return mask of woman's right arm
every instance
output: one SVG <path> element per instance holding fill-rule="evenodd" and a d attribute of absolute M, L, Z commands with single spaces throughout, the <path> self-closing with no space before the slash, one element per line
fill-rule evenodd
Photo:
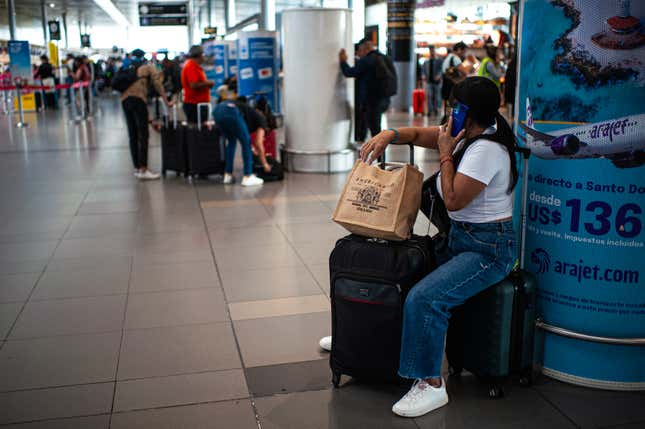
<path fill-rule="evenodd" d="M 364 144 L 361 148 L 361 159 L 369 164 L 375 160 L 383 154 L 387 146 L 396 139 L 396 144 L 411 144 L 422 147 L 433 149 L 437 149 L 437 141 L 439 134 L 439 126 L 434 126 L 430 127 L 403 127 L 397 129 L 398 135 L 397 140 L 397 133 L 391 130 L 384 130 Z"/>

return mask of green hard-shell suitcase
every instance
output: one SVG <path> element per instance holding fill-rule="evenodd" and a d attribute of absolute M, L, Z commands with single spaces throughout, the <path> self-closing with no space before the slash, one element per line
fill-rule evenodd
<path fill-rule="evenodd" d="M 535 316 L 535 301 L 537 284 L 533 275 L 522 270 L 516 270 L 505 279 L 470 299 L 462 305 L 453 309 L 446 340 L 446 352 L 451 374 L 458 375 L 464 369 L 489 383 L 489 396 L 496 399 L 503 396 L 502 384 L 507 377 L 519 374 L 521 384 L 528 385 L 532 380 L 532 372 Z"/>
<path fill-rule="evenodd" d="M 500 398 L 504 394 L 502 384 L 505 379 L 513 375 L 519 375 L 521 384 L 528 385 L 532 382 L 533 353 L 536 312 L 535 308 L 537 287 L 535 275 L 523 270 L 524 250 L 524 240 L 526 228 L 525 201 L 530 150 L 525 148 L 516 148 L 523 158 L 523 166 L 521 224 L 519 243 L 520 255 L 518 266 L 503 280 L 466 301 L 463 305 L 452 309 L 446 340 L 446 354 L 451 374 L 458 375 L 464 369 L 489 383 L 489 397 Z"/>

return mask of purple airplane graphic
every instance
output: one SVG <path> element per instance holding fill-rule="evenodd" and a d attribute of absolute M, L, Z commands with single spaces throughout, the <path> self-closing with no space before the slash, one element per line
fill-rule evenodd
<path fill-rule="evenodd" d="M 533 119 L 529 99 L 527 98 L 526 106 L 527 122 L 519 124 L 524 133 L 520 138 L 535 156 L 545 159 L 558 159 L 605 158 L 611 160 L 614 165 L 619 168 L 631 168 L 645 165 L 645 114 L 640 114 L 554 131 L 551 135 L 533 129 Z"/>

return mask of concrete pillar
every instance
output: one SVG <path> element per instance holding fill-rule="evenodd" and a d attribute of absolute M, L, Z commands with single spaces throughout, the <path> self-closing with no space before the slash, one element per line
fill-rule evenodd
<path fill-rule="evenodd" d="M 45 0 L 41 0 L 40 4 L 41 10 L 41 16 L 43 35 L 44 45 L 47 46 L 48 37 L 47 30 L 47 22 L 46 9 L 46 5 Z"/>
<path fill-rule="evenodd" d="M 208 27 L 212 27 L 212 0 L 207 0 L 207 23 Z"/>
<path fill-rule="evenodd" d="M 261 17 L 259 26 L 260 30 L 275 31 L 276 27 L 275 14 L 276 16 L 276 0 L 261 0 Z"/>
<path fill-rule="evenodd" d="M 8 21 L 10 33 L 10 40 L 15 40 L 16 38 L 16 18 L 14 0 L 7 0 L 8 17 Z"/>
<path fill-rule="evenodd" d="M 64 33 L 65 49 L 69 48 L 68 38 L 67 19 L 67 14 L 68 13 L 64 12 L 62 14 L 62 22 Z"/>
<path fill-rule="evenodd" d="M 365 0 L 348 0 L 348 8 L 353 10 L 352 19 L 352 30 L 353 34 L 352 37 L 354 44 L 365 37 Z"/>
<path fill-rule="evenodd" d="M 415 0 L 387 0 L 388 24 L 388 54 L 392 57 L 398 76 L 398 92 L 391 100 L 391 107 L 398 110 L 408 111 L 412 104 L 412 94 L 415 84 L 416 62 L 414 34 L 414 22 Z"/>

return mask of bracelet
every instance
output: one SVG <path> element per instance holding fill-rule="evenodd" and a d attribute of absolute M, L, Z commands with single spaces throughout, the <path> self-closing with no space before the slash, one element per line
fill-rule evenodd
<path fill-rule="evenodd" d="M 395 135 L 394 139 L 389 143 L 391 144 L 397 144 L 400 136 L 400 134 L 398 130 L 394 128 L 389 128 L 388 131 L 392 131 Z"/>
<path fill-rule="evenodd" d="M 449 160 L 450 161 L 452 161 L 453 160 L 452 155 L 442 155 L 440 159 L 440 164 L 444 164 L 442 163 Z"/>
<path fill-rule="evenodd" d="M 445 158 L 440 161 L 440 168 L 442 167 L 444 163 L 448 162 L 453 163 L 453 159 L 451 158 Z"/>

